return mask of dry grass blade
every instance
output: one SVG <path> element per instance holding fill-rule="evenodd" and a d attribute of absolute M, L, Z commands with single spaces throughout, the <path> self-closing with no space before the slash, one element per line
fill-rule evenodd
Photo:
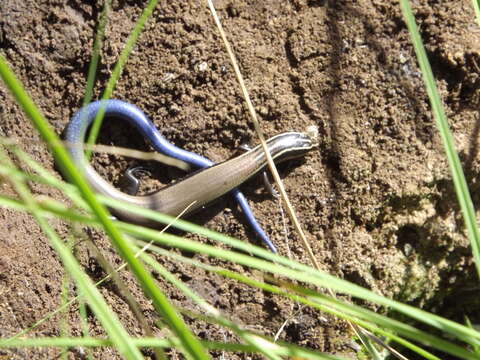
<path fill-rule="evenodd" d="M 163 164 L 176 167 L 182 170 L 187 171 L 191 170 L 191 166 L 187 163 L 183 161 L 169 157 L 160 153 L 156 152 L 147 152 L 120 147 L 97 144 L 94 145 L 84 144 L 84 148 L 91 151 L 101 153 L 105 153 L 120 156 L 130 157 L 147 161 L 147 160 L 151 160 L 163 163 Z M 68 142 L 65 142 L 66 147 L 71 146 Z"/>
<path fill-rule="evenodd" d="M 132 158 L 147 161 L 156 161 L 186 171 L 190 171 L 191 167 L 187 162 L 172 158 L 157 152 L 148 152 L 115 146 L 113 146 L 98 144 L 91 145 L 84 143 L 84 149 L 97 153 L 101 153 Z M 0 144 L 7 146 L 16 146 L 21 144 L 19 140 L 14 138 L 10 138 L 0 137 Z M 67 147 L 73 146 L 73 144 L 66 141 L 61 142 Z M 34 143 L 36 140 L 30 140 L 28 144 Z M 38 144 L 44 144 L 40 141 L 37 141 Z"/>
<path fill-rule="evenodd" d="M 285 189 L 269 151 L 262 131 L 257 118 L 253 105 L 251 101 L 242 76 L 235 57 L 227 39 L 224 31 L 213 4 L 211 0 L 207 0 L 211 11 L 229 56 L 237 78 L 241 88 L 243 96 L 245 100 L 256 131 L 259 137 L 262 146 L 265 152 L 267 159 L 269 168 L 280 191 L 281 197 L 285 204 L 288 214 L 296 230 L 300 237 L 310 259 L 316 269 L 320 268 L 309 243 L 292 206 Z"/>
<path fill-rule="evenodd" d="M 408 358 L 407 358 L 389 345 L 387 344 L 381 339 L 375 335 L 368 331 L 364 329 L 362 329 L 364 334 L 367 335 L 370 340 L 378 344 L 386 349 L 399 359 L 402 360 L 408 360 Z"/>
<path fill-rule="evenodd" d="M 270 154 L 253 105 L 250 98 L 234 54 L 227 39 L 221 23 L 214 6 L 211 0 L 207 0 L 209 7 L 221 36 L 223 42 L 225 46 L 234 70 L 238 82 L 241 88 L 243 96 L 246 102 L 254 126 L 266 155 L 269 168 L 280 191 L 281 197 L 285 204 L 289 216 L 296 230 L 309 257 L 311 262 L 317 270 L 321 269 L 316 259 L 309 242 L 302 228 L 289 199 L 272 158 Z M 368 343 L 364 339 L 369 337 L 362 328 L 355 324 L 348 322 L 351 327 L 366 348 L 370 347 Z M 406 359 L 402 355 L 395 351 L 391 353 L 400 359 Z M 335 295 L 331 289 L 326 289 L 333 298 Z M 392 349 L 382 342 L 380 343 L 389 350 Z"/>

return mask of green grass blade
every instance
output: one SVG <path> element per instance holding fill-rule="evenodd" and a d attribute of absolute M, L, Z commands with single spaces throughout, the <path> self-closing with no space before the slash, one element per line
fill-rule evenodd
<path fill-rule="evenodd" d="M 112 342 L 108 339 L 88 338 L 35 338 L 33 339 L 17 339 L 9 343 L 5 343 L 0 340 L 0 348 L 5 347 L 99 347 L 105 347 L 112 346 Z M 280 346 L 272 347 L 269 351 L 274 355 L 291 358 L 319 360 L 345 360 L 345 358 L 320 353 L 293 345 L 288 348 Z M 234 352 L 240 352 L 253 354 L 257 353 L 257 349 L 249 345 L 233 343 L 206 341 L 201 341 L 204 347 L 211 350 Z M 152 348 L 171 348 L 176 341 L 174 338 L 165 339 L 151 338 L 132 338 L 132 340 L 137 347 Z"/>
<path fill-rule="evenodd" d="M 472 338 L 480 339 L 480 333 L 470 328 L 411 306 L 403 304 L 376 294 L 359 286 L 337 278 L 286 258 L 272 253 L 264 249 L 223 235 L 182 220 L 176 220 L 174 226 L 182 230 L 199 234 L 261 257 L 276 263 L 271 266 L 283 265 L 301 272 L 306 275 L 315 277 L 317 281 L 322 281 L 321 286 L 330 287 L 336 291 L 349 294 L 391 308 L 417 320 L 428 324 L 470 342 Z M 191 251 L 200 252 L 206 251 L 202 244 L 193 243 L 189 240 L 166 234 L 159 236 L 154 231 L 129 224 L 121 223 L 121 228 L 128 231 L 133 230 L 133 233 L 142 238 L 154 239 L 160 241 L 165 241 L 172 246 L 182 248 L 186 245 Z M 128 206 L 121 202 L 105 198 L 103 200 L 111 207 L 121 206 L 152 219 L 166 223 L 171 223 L 174 218 L 149 210 L 134 206 Z M 262 260 L 238 254 L 246 266 L 252 266 Z M 230 255 L 224 254 L 222 249 L 216 249 L 220 253 L 211 255 L 221 257 L 229 260 Z M 171 237 L 169 241 L 165 239 Z M 264 267 L 268 270 L 268 265 Z"/>
<path fill-rule="evenodd" d="M 371 356 L 372 360 L 385 360 L 385 356 L 382 356 L 375 347 L 371 340 L 367 336 L 363 331 L 357 331 L 356 333 L 359 337 L 360 340 L 364 347 L 366 352 Z M 355 319 L 353 322 L 355 323 Z"/>
<path fill-rule="evenodd" d="M 53 247 L 59 255 L 65 267 L 78 286 L 81 292 L 87 299 L 95 314 L 102 324 L 114 343 L 119 352 L 127 359 L 143 359 L 142 355 L 131 341 L 128 334 L 119 321 L 115 314 L 111 311 L 98 290 L 91 282 L 87 275 L 83 272 L 80 265 L 75 258 L 56 233 L 50 226 L 43 216 L 41 210 L 35 201 L 24 183 L 19 182 L 11 182 L 16 191 L 24 202 L 27 208 L 35 218 L 40 227 L 49 239 Z M 0 163 L 5 163 L 12 167 L 12 165 L 4 154 L 3 149 L 0 149 Z"/>
<path fill-rule="evenodd" d="M 69 289 L 71 281 L 72 280 L 68 272 L 65 272 L 62 279 L 61 293 L 60 297 L 62 306 L 66 309 L 65 304 L 68 303 L 70 295 L 69 293 Z M 67 311 L 63 311 L 61 315 L 60 326 L 60 337 L 68 337 L 70 333 L 69 319 L 68 315 L 69 315 Z M 67 247 L 69 252 L 73 253 L 74 242 L 73 237 L 68 237 Z M 68 358 L 68 354 L 67 349 L 63 349 L 61 356 L 62 359 L 67 360 Z"/>
<path fill-rule="evenodd" d="M 91 102 L 95 80 L 97 70 L 100 56 L 100 51 L 102 47 L 106 25 L 108 20 L 108 16 L 110 11 L 111 5 L 111 0 L 105 0 L 101 15 L 100 16 L 96 37 L 93 45 L 92 56 L 89 67 L 88 72 L 85 91 L 85 94 L 83 102 L 83 107 Z"/>
<path fill-rule="evenodd" d="M 87 305 L 86 305 L 85 301 L 81 300 L 78 306 L 79 306 L 79 315 L 81 323 L 81 326 L 83 337 L 89 337 L 90 335 L 88 323 Z M 87 360 L 93 360 L 93 358 L 92 353 L 90 349 L 86 349 L 86 356 Z M 70 300 L 69 303 L 64 304 L 62 305 L 65 309 L 68 308 L 69 304 L 74 302 Z M 97 286 L 97 284 L 94 285 Z"/>
<path fill-rule="evenodd" d="M 320 287 L 325 286 L 336 289 L 345 289 L 345 280 L 325 277 L 316 278 L 304 271 L 298 271 L 282 267 L 276 264 L 253 258 L 230 251 L 219 249 L 213 246 L 195 243 L 187 239 L 183 239 L 170 235 L 165 234 L 161 237 L 156 231 L 129 224 L 119 223 L 118 226 L 130 233 L 135 234 L 140 237 L 154 239 L 168 246 L 176 246 L 189 251 L 200 252 L 262 270 L 268 273 L 272 272 L 289 278 L 311 283 Z M 373 321 L 381 325 L 411 336 L 416 340 L 424 340 L 429 345 L 437 346 L 441 349 L 448 349 L 458 355 L 465 355 L 464 358 L 469 358 L 469 353 L 456 348 L 450 349 L 450 344 L 435 337 L 430 337 L 405 324 L 387 318 L 387 320 L 374 313 L 370 313 L 366 310 L 359 308 L 355 316 Z M 451 326 L 450 321 L 435 316 L 419 309 L 420 314 L 413 314 L 429 320 L 423 322 L 435 324 L 438 319 L 437 328 L 450 330 L 447 325 Z M 42 203 L 56 214 L 61 217 L 72 211 L 59 204 L 52 207 L 53 203 Z M 350 284 L 354 287 L 346 292 L 354 296 L 360 297 L 370 301 L 374 300 L 377 295 L 373 294 L 373 297 L 364 296 L 355 290 L 356 285 Z M 98 226 L 97 220 L 80 215 L 66 215 L 76 217 L 81 221 L 93 226 Z M 12 205 L 16 208 L 22 207 L 13 200 L 8 200 L 0 196 L 0 204 Z M 399 311 L 405 315 L 413 317 L 409 307 L 404 308 L 400 307 Z M 479 336 L 478 332 L 464 327 L 471 332 L 472 337 Z M 454 331 L 445 331 L 454 336 L 458 334 Z M 370 328 L 364 323 L 356 321 L 363 327 Z M 344 315 L 349 308 L 342 308 Z M 386 303 L 394 301 L 383 298 Z M 337 316 L 346 317 L 338 312 Z M 385 305 L 381 300 L 376 302 Z M 462 325 L 456 324 L 461 329 Z M 223 274 L 221 270 L 217 273 Z M 370 291 L 362 289 L 368 293 Z"/>
<path fill-rule="evenodd" d="M 412 11 L 408 0 L 401 0 L 400 4 L 412 41 L 423 77 L 436 123 L 440 133 L 450 168 L 457 197 L 460 205 L 470 241 L 478 275 L 480 276 L 480 233 L 476 224 L 476 219 L 475 212 L 465 177 L 463 172 L 458 154 L 455 149 L 454 141 L 445 115 L 440 97 L 438 93 L 434 78 Z"/>
<path fill-rule="evenodd" d="M 478 343 L 472 345 L 472 348 L 473 350 L 477 355 L 480 359 L 480 343 L 476 342 Z M 468 327 L 474 329 L 474 327 L 469 318 L 467 317 L 466 316 L 465 322 Z"/>
<path fill-rule="evenodd" d="M 71 160 L 67 152 L 58 138 L 36 106 L 24 90 L 20 82 L 10 70 L 4 57 L 0 54 L 0 75 L 7 86 L 17 101 L 51 149 L 57 162 L 63 171 L 78 188 L 85 200 L 102 224 L 103 228 L 122 257 L 126 261 L 147 295 L 152 299 L 154 307 L 166 320 L 172 329 L 178 336 L 187 352 L 191 355 L 193 359 L 204 360 L 209 358 L 202 346 L 170 304 L 165 296 L 156 285 L 154 280 L 135 256 L 128 241 L 123 237 L 111 220 L 108 212 L 103 205 L 99 202 L 81 174 Z"/>
<path fill-rule="evenodd" d="M 452 343 L 443 340 L 424 331 L 415 328 L 411 326 L 355 305 L 344 302 L 305 288 L 284 283 L 286 288 L 255 280 L 228 270 L 218 269 L 214 273 L 234 279 L 251 286 L 256 287 L 268 292 L 285 296 L 289 298 L 293 301 L 302 303 L 322 311 L 355 323 L 363 327 L 397 342 L 429 359 L 438 359 L 438 358 L 424 350 L 405 340 L 400 338 L 394 334 L 372 325 L 373 323 L 387 329 L 418 342 L 421 342 L 440 350 L 448 352 L 467 359 L 472 358 L 472 354 L 460 347 Z M 272 278 L 271 283 L 276 282 Z"/>
<path fill-rule="evenodd" d="M 273 360 L 281 360 L 279 357 L 265 350 L 263 346 L 257 346 L 256 339 L 259 337 L 255 336 L 252 340 L 251 334 L 230 321 L 221 315 L 221 313 L 204 299 L 193 291 L 189 287 L 147 254 L 141 253 L 140 258 L 146 263 L 156 272 L 182 292 L 189 298 L 191 299 L 208 314 L 214 317 L 219 324 L 229 328 L 238 335 L 237 336 L 248 344 L 257 347 L 257 351 L 262 354 L 265 358 Z"/>
<path fill-rule="evenodd" d="M 270 292 L 288 297 L 293 302 L 298 302 L 317 308 L 322 311 L 329 313 L 335 316 L 353 322 L 358 322 L 359 314 L 355 314 L 356 318 L 346 314 L 346 312 L 333 310 L 331 307 L 326 307 L 322 305 L 316 304 L 306 298 L 287 292 L 283 289 L 264 282 L 252 282 L 250 278 L 234 272 L 202 263 L 191 258 L 188 258 L 178 254 L 156 246 L 151 244 L 148 249 L 163 257 L 168 257 L 176 261 L 182 262 L 189 265 L 198 267 L 204 270 L 215 273 L 222 276 L 242 282 L 248 285 L 256 287 L 268 292 Z M 433 360 L 441 360 L 438 357 L 404 339 L 399 337 L 392 333 L 362 321 L 359 325 L 398 343 L 405 347 L 410 349 L 426 359 Z M 227 324 L 218 322 L 216 317 L 214 322 L 224 326 L 231 327 Z M 354 305 L 349 305 L 356 309 L 364 310 Z M 205 310 L 208 315 L 208 306 Z M 188 296 L 190 297 L 189 293 L 183 292 Z M 308 291 L 307 295 L 311 294 Z M 366 318 L 369 318 L 368 313 Z"/>
<path fill-rule="evenodd" d="M 103 100 L 109 99 L 113 92 L 116 84 L 121 74 L 127 60 L 139 36 L 143 29 L 146 22 L 152 13 L 157 4 L 158 0 L 150 0 L 129 36 L 126 43 L 125 47 L 122 51 L 109 79 L 102 97 Z M 92 145 L 96 142 L 103 121 L 105 110 L 100 108 L 92 124 L 87 142 L 87 144 Z M 89 159 L 91 151 L 87 152 Z"/>
<path fill-rule="evenodd" d="M 350 283 L 344 280 L 336 278 L 328 274 L 306 267 L 305 271 L 296 269 L 288 268 L 279 264 L 274 264 L 267 261 L 231 251 L 225 250 L 218 247 L 203 244 L 169 234 L 157 234 L 154 230 L 142 228 L 131 224 L 122 223 L 120 226 L 123 230 L 132 235 L 141 238 L 146 238 L 154 240 L 163 245 L 174 247 L 193 252 L 207 254 L 211 256 L 254 268 L 278 275 L 304 282 L 321 287 L 328 287 L 341 293 L 347 293 L 353 296 L 382 305 L 400 312 L 407 316 L 422 322 L 467 341 L 473 338 L 480 338 L 480 333 L 462 325 L 408 305 L 403 304 L 376 294 L 355 284 Z M 284 262 L 288 262 L 289 260 L 275 254 L 275 258 Z M 297 268 L 302 268 L 302 264 L 297 264 Z M 252 251 L 256 247 L 252 246 Z"/>
<path fill-rule="evenodd" d="M 246 244 L 238 240 L 226 237 L 217 233 L 211 237 L 228 244 L 240 248 L 246 248 L 255 255 L 270 257 L 274 263 L 219 248 L 198 243 L 188 239 L 184 239 L 170 234 L 159 234 L 157 231 L 130 224 L 119 222 L 117 227 L 134 236 L 145 239 L 151 239 L 164 245 L 170 246 L 197 253 L 203 253 L 289 278 L 307 282 L 316 286 L 328 287 L 341 293 L 346 293 L 356 297 L 382 305 L 389 309 L 393 309 L 409 317 L 429 325 L 470 343 L 480 339 L 480 333 L 465 326 L 408 305 L 403 304 L 376 294 L 357 285 L 311 268 L 305 265 L 298 263 L 255 246 Z M 94 219 L 76 214 L 72 214 L 70 210 L 61 204 L 50 202 L 44 202 L 43 205 L 60 217 L 66 216 L 93 226 L 99 226 Z M 128 205 L 128 210 L 133 210 L 142 215 L 150 215 L 154 219 L 169 218 L 171 223 L 172 218 L 152 211 Z M 199 226 L 178 220 L 175 224 L 181 223 L 187 229 L 198 230 Z M 214 232 L 201 228 L 203 232 L 209 235 Z M 108 200 L 111 204 L 119 202 Z"/>
<path fill-rule="evenodd" d="M 71 212 L 67 215 L 73 220 L 82 221 L 82 218 L 78 218 L 74 213 Z M 193 231 L 197 230 L 197 229 L 196 225 L 188 224 L 194 227 L 192 228 L 194 229 L 190 228 L 180 227 L 183 228 L 185 230 Z M 250 250 L 254 252 L 256 251 L 256 249 L 249 246 Z M 156 217 L 157 218 L 162 215 L 156 214 L 155 218 Z M 166 220 L 172 221 L 172 219 L 170 217 L 169 219 L 163 219 Z M 179 222 L 177 219 L 177 222 L 173 224 L 175 225 L 174 226 Z M 236 243 L 232 243 L 231 245 L 236 245 Z M 187 226 L 188 222 L 183 225 Z M 167 255 L 169 253 L 166 253 L 162 255 Z M 65 209 L 64 211 L 67 212 L 69 211 Z M 241 244 L 245 245 L 246 244 L 242 242 Z M 205 235 L 209 235 L 207 232 Z M 205 229 L 201 228 L 202 229 L 205 231 Z M 171 254 L 172 256 L 174 255 L 172 254 Z M 288 265 L 290 264 L 285 264 Z"/>
<path fill-rule="evenodd" d="M 94 225 L 95 221 L 94 219 L 90 219 L 87 217 L 82 216 L 78 216 L 75 212 L 69 211 L 65 208 L 58 208 L 59 212 L 60 211 L 64 211 L 64 215 L 60 212 L 58 214 L 62 216 L 68 216 L 72 219 L 83 222 L 87 221 L 91 224 Z M 259 249 L 250 245 L 248 245 L 248 249 L 254 253 L 258 251 L 260 252 L 264 251 L 263 249 Z M 151 211 L 133 208 L 133 210 L 137 211 L 142 214 L 145 213 L 148 215 Z M 241 242 L 240 241 L 231 239 L 230 243 L 235 246 L 239 243 L 245 245 L 245 243 Z M 156 213 L 155 214 L 151 214 L 153 218 L 157 218 L 162 217 L 162 216 Z M 276 260 L 281 262 L 284 260 L 282 259 L 275 258 L 272 260 Z M 294 266 L 293 266 L 287 262 L 286 265 L 292 266 L 292 268 L 298 267 L 298 265 Z M 167 220 L 172 221 L 172 217 L 167 217 L 166 216 Z M 196 229 L 196 225 L 192 225 L 194 230 Z M 64 185 L 70 186 L 72 186 L 68 184 Z M 430 339 L 426 339 L 427 342 Z M 300 269 L 305 270 L 300 267 Z M 116 205 L 120 205 L 118 204 L 113 204 Z M 40 170 L 42 169 L 38 169 L 36 170 Z M 44 205 L 46 204 L 48 203 L 44 203 Z M 118 225 L 122 226 L 121 224 Z M 185 225 L 187 224 L 186 222 Z"/>
<path fill-rule="evenodd" d="M 472 0 L 472 2 L 474 10 L 477 20 L 479 27 L 480 25 L 480 0 Z"/>

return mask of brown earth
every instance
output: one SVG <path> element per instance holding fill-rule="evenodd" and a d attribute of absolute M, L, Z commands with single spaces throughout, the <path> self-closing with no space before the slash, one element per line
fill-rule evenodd
<path fill-rule="evenodd" d="M 264 130 L 267 135 L 318 125 L 320 132 L 320 147 L 292 167 L 283 167 L 285 185 L 319 262 L 325 270 L 387 296 L 460 320 L 463 313 L 479 323 L 477 280 L 468 242 L 443 151 L 408 34 L 397 2 L 294 0 L 285 1 L 215 1 L 237 55 Z M 217 161 L 226 160 L 243 141 L 258 142 L 228 60 L 205 1 L 160 2 L 140 37 L 113 95 L 141 107 L 172 142 Z M 0 2 L 0 50 L 58 134 L 62 133 L 72 114 L 81 106 L 100 7 L 84 1 L 5 1 Z M 414 7 L 476 207 L 478 203 L 480 162 L 477 150 L 480 125 L 480 32 L 469 0 L 418 1 Z M 58 308 L 64 272 L 57 256 L 31 216 L 0 207 L 0 337 L 8 338 Z M 335 354 L 355 357 L 349 346 L 352 336 L 344 322 L 279 298 L 166 259 L 158 259 L 188 285 L 242 326 L 273 336 L 286 320 L 280 339 Z M 106 32 L 95 95 L 100 95 L 130 32 L 145 5 L 144 1 L 115 1 Z M 258 178 L 242 187 L 259 220 L 281 252 L 307 264 L 309 260 L 295 235 L 285 236 L 279 204 L 263 191 Z M 24 150 L 57 175 L 52 157 L 4 86 L 0 86 L 0 136 L 19 140 Z M 229 198 L 196 220 L 215 230 L 258 244 L 242 218 Z M 109 283 L 100 290 L 132 335 L 143 334 L 119 291 Z M 110 123 L 103 128 L 102 143 L 148 149 L 143 140 L 124 126 Z M 131 161 L 104 155 L 93 160 L 104 176 L 116 184 Z M 218 327 L 189 319 L 193 331 L 203 339 L 235 341 L 231 333 Z M 59 354 L 55 349 L 0 350 L 0 358 L 50 359 Z M 104 275 L 91 251 L 81 242 L 76 248 L 77 256 L 95 281 Z M 129 274 L 121 274 L 152 324 L 156 319 L 153 309 Z M 58 316 L 34 330 L 32 336 L 58 336 L 61 320 Z M 113 264 L 120 263 L 103 234 L 88 232 Z M 161 281 L 160 285 L 176 305 L 193 308 L 181 293 Z M 66 196 L 44 185 L 31 184 L 32 192 L 64 201 Z M 67 312 L 72 335 L 81 334 L 77 305 Z M 110 348 L 95 350 L 96 359 L 118 358 Z M 255 278 L 259 275 L 239 266 L 212 261 Z M 70 228 L 59 221 L 51 221 L 65 240 Z M 104 332 L 91 315 L 90 334 L 102 336 Z M 71 358 L 84 358 L 82 349 L 73 349 Z M 3 183 L 1 193 L 13 196 L 12 190 Z M 158 187 L 160 183 L 150 180 L 147 189 Z M 230 359 L 247 359 L 251 356 L 229 355 Z"/>

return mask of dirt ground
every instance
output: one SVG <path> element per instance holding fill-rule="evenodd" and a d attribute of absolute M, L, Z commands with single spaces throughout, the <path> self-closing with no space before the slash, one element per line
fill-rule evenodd
<path fill-rule="evenodd" d="M 311 124 L 319 127 L 319 147 L 303 160 L 281 168 L 287 190 L 322 269 L 382 294 L 461 321 L 464 313 L 478 324 L 478 284 L 465 231 L 443 151 L 408 34 L 397 2 L 376 1 L 266 0 L 216 0 L 216 5 L 234 48 L 264 130 L 269 136 L 285 131 L 301 131 Z M 112 97 L 133 103 L 143 109 L 168 139 L 180 146 L 219 161 L 229 158 L 242 142 L 258 143 L 227 57 L 205 1 L 160 1 L 129 60 Z M 62 133 L 74 112 L 81 106 L 101 2 L 45 0 L 37 1 L 0 1 L 0 50 L 58 134 Z M 478 209 L 480 157 L 477 151 L 480 125 L 480 32 L 469 0 L 413 2 L 416 14 L 475 203 Z M 59 259 L 31 216 L 0 207 L 0 336 L 8 338 L 58 308 L 64 272 Z M 273 336 L 286 320 L 280 339 L 329 353 L 355 358 L 348 327 L 344 322 L 279 298 L 166 259 L 158 260 L 224 313 L 245 327 Z M 281 253 L 308 264 L 306 253 L 290 228 L 285 236 L 280 203 L 265 192 L 258 178 L 242 186 L 257 217 Z M 106 33 L 95 96 L 100 95 L 130 32 L 146 1 L 114 1 Z M 38 135 L 2 84 L 0 88 L 0 136 L 17 139 L 30 155 L 60 177 L 52 159 Z M 210 228 L 259 245 L 232 200 L 228 198 L 194 219 Z M 125 125 L 112 122 L 104 125 L 100 142 L 147 150 L 148 145 Z M 106 284 L 100 290 L 132 335 L 143 334 L 116 286 Z M 94 158 L 97 169 L 116 185 L 132 161 L 104 155 Z M 218 327 L 189 319 L 189 325 L 202 339 L 235 341 L 231 333 Z M 60 352 L 54 349 L 0 350 L 0 358 L 51 359 Z M 91 251 L 81 242 L 75 252 L 93 279 L 98 280 L 104 275 Z M 152 324 L 156 319 L 153 309 L 129 274 L 122 274 Z M 87 231 L 111 262 L 120 263 L 107 240 L 99 232 Z M 176 290 L 162 281 L 158 283 L 176 305 L 192 309 L 192 304 Z M 59 335 L 60 316 L 32 331 L 35 336 Z M 31 184 L 32 192 L 65 201 L 64 195 L 43 185 Z M 68 313 L 72 335 L 80 335 L 78 308 L 74 305 Z M 95 359 L 119 358 L 110 348 L 95 351 Z M 91 317 L 90 329 L 93 336 L 104 335 L 99 323 Z M 162 184 L 171 180 L 164 167 L 156 166 L 152 175 L 161 174 Z M 67 224 L 51 222 L 66 240 L 69 230 Z M 255 278 L 257 274 L 239 266 L 220 263 Z M 145 191 L 163 186 L 153 178 L 145 183 Z M 70 357 L 81 359 L 84 351 L 74 348 Z M 1 193 L 14 195 L 11 189 L 3 183 Z M 238 354 L 225 357 L 231 359 L 252 359 Z"/>

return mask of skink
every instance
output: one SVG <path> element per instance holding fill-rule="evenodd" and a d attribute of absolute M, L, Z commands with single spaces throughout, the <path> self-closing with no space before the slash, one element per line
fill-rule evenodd
<path fill-rule="evenodd" d="M 94 102 L 84 107 L 74 115 L 66 130 L 65 138 L 69 145 L 69 151 L 77 166 L 84 171 L 87 180 L 97 192 L 121 201 L 176 216 L 194 202 L 187 213 L 191 213 L 196 210 L 228 192 L 232 192 L 255 232 L 274 253 L 276 249 L 257 222 L 244 196 L 236 187 L 260 171 L 266 164 L 266 157 L 262 147 L 258 146 L 243 154 L 222 163 L 216 164 L 201 156 L 177 147 L 167 141 L 140 109 L 133 105 L 119 100 L 106 100 Z M 126 121 L 138 129 L 140 133 L 148 139 L 156 150 L 168 156 L 185 162 L 196 168 L 202 169 L 183 179 L 152 194 L 144 196 L 132 196 L 118 190 L 102 178 L 87 162 L 84 155 L 84 141 L 87 130 L 101 107 L 105 109 L 105 118 L 116 118 Z M 273 137 L 267 141 L 268 147 L 274 161 L 280 161 L 303 155 L 310 150 L 313 146 L 310 136 L 304 133 L 288 132 Z M 113 213 L 120 218 L 127 221 L 147 225 L 152 225 L 150 221 L 139 215 L 122 209 L 113 209 Z"/>

